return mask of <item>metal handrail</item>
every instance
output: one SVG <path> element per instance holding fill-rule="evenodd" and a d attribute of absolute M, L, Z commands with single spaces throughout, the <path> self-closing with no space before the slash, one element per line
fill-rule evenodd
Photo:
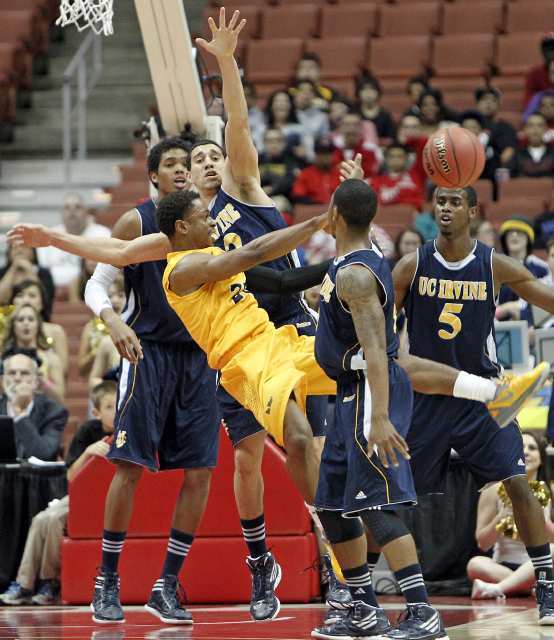
<path fill-rule="evenodd" d="M 90 30 L 63 73 L 62 101 L 63 107 L 63 157 L 65 182 L 68 186 L 71 182 L 71 165 L 73 146 L 73 135 L 74 118 L 76 114 L 77 140 L 77 158 L 85 160 L 87 153 L 87 101 L 102 72 L 103 66 L 103 42 L 102 37 Z M 74 79 L 76 84 L 76 104 L 72 105 Z M 87 55 L 91 51 L 92 58 L 91 65 L 87 65 Z M 92 65 L 92 72 L 88 67 Z"/>

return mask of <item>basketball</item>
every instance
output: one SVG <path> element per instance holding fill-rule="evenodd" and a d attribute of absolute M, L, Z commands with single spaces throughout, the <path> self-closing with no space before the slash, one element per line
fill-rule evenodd
<path fill-rule="evenodd" d="M 440 129 L 430 136 L 423 151 L 423 162 L 425 171 L 429 178 L 438 186 L 450 188 L 462 188 L 472 184 L 481 176 L 485 163 L 485 153 L 482 145 L 473 133 L 461 127 L 455 126 Z"/>

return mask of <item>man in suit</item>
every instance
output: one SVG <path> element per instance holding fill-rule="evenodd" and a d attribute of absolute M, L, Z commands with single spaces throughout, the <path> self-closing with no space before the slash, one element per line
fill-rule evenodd
<path fill-rule="evenodd" d="M 39 384 L 37 363 L 27 355 L 17 354 L 3 360 L 3 382 L 4 392 L 0 397 L 0 415 L 12 417 L 15 424 L 15 435 L 18 458 L 28 458 L 33 456 L 46 461 L 56 459 L 61 444 L 62 436 L 68 417 L 68 412 L 63 406 L 37 391 Z"/>

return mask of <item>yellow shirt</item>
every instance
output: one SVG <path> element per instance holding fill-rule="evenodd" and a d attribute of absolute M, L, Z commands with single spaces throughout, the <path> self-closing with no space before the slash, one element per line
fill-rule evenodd
<path fill-rule="evenodd" d="M 180 296 L 169 289 L 169 276 L 177 264 L 184 256 L 194 253 L 207 253 L 215 256 L 225 252 L 217 247 L 209 247 L 204 249 L 169 253 L 167 257 L 167 265 L 163 277 L 163 285 L 169 304 L 177 314 L 195 341 L 207 355 L 209 366 L 214 369 L 222 369 L 232 357 L 257 336 L 274 327 L 265 311 L 259 307 L 253 295 L 245 290 L 245 274 L 241 273 L 224 280 L 204 284 L 195 292 Z"/>

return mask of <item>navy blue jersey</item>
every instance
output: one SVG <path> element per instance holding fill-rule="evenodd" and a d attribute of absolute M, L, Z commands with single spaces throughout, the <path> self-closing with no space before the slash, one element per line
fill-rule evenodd
<path fill-rule="evenodd" d="M 547 263 L 530 253 L 524 261 L 524 266 L 538 279 L 544 279 L 549 275 L 550 271 Z M 500 289 L 498 301 L 500 305 L 505 303 L 519 300 L 519 296 L 506 285 L 503 285 Z M 520 319 L 526 321 L 531 326 L 535 326 L 532 306 L 524 301 L 520 313 Z"/>
<path fill-rule="evenodd" d="M 127 301 L 122 317 L 141 339 L 159 342 L 175 342 L 179 343 L 192 342 L 191 338 L 181 321 L 169 305 L 162 286 L 162 276 L 167 264 L 165 260 L 132 265 L 124 268 L 125 289 Z M 142 236 L 159 232 L 156 217 L 156 206 L 151 199 L 135 208 L 141 217 Z"/>
<path fill-rule="evenodd" d="M 479 375 L 493 377 L 497 375 L 500 369 L 496 362 L 494 320 L 496 307 L 492 263 L 494 250 L 477 241 L 471 253 L 462 260 L 455 263 L 448 263 L 437 250 L 435 242 L 431 241 L 419 248 L 416 272 L 405 302 L 410 346 L 410 353 L 449 365 L 455 368 Z"/>
<path fill-rule="evenodd" d="M 216 220 L 217 230 L 217 238 L 214 244 L 226 251 L 237 248 L 267 233 L 287 227 L 277 207 L 271 206 L 261 206 L 244 203 L 230 196 L 221 188 L 209 206 L 212 218 Z M 292 323 L 298 315 L 305 312 L 306 308 L 299 294 L 279 295 L 281 294 L 254 293 L 260 307 L 266 310 L 271 320 L 277 325 Z M 294 250 L 291 253 L 266 263 L 263 265 L 273 269 L 281 271 L 301 266 L 297 254 Z"/>
<path fill-rule="evenodd" d="M 394 290 L 391 271 L 387 261 L 374 243 L 371 248 L 355 251 L 335 259 L 331 264 L 322 284 L 320 295 L 319 321 L 316 334 L 315 349 L 316 360 L 330 378 L 336 379 L 343 374 L 352 370 L 352 357 L 356 355 L 362 356 L 360 344 L 357 338 L 352 317 L 345 303 L 340 300 L 337 294 L 336 281 L 338 272 L 344 267 L 355 264 L 363 265 L 374 275 L 382 290 L 382 304 L 385 317 L 387 350 L 387 354 L 390 359 L 397 357 L 398 340 L 395 330 Z M 359 369 L 359 365 L 353 367 Z"/>

